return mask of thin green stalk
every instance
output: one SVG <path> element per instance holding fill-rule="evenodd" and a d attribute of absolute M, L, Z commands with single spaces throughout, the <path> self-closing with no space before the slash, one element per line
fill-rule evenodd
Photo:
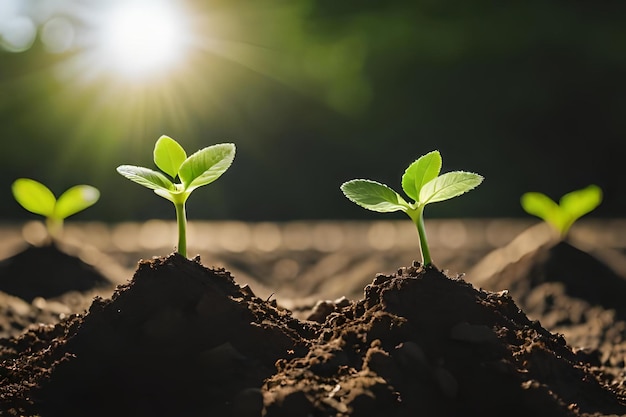
<path fill-rule="evenodd" d="M 427 240 L 426 233 L 423 216 L 423 207 L 420 211 L 417 227 L 419 236 L 424 266 L 429 266 L 432 262 L 428 245 Z"/>
<path fill-rule="evenodd" d="M 420 244 L 421 253 L 424 266 L 431 265 L 432 261 L 428 245 L 423 215 L 424 210 L 424 206 L 422 206 L 417 209 L 407 212 L 417 227 Z"/>
<path fill-rule="evenodd" d="M 441 164 L 441 157 L 438 151 L 432 151 L 415 160 L 405 171 L 402 177 L 402 187 L 407 196 L 411 197 L 416 202 L 408 202 L 398 193 L 386 185 L 375 181 L 364 179 L 356 179 L 345 182 L 340 187 L 346 197 L 353 202 L 369 210 L 387 213 L 388 212 L 403 211 L 410 217 L 417 228 L 420 242 L 420 248 L 424 266 L 431 266 L 432 262 L 426 236 L 423 215 L 424 208 L 427 204 L 447 200 L 460 195 L 474 188 L 483 181 L 483 177 L 474 173 L 462 171 L 453 171 L 439 175 Z"/>
<path fill-rule="evenodd" d="M 46 226 L 49 236 L 50 242 L 54 242 L 59 240 L 63 229 L 63 223 L 64 223 L 63 219 L 59 219 L 54 217 L 46 217 Z"/>
<path fill-rule="evenodd" d="M 185 203 L 191 192 L 197 188 L 211 183 L 219 178 L 230 166 L 234 158 L 236 149 L 234 144 L 230 143 L 218 144 L 203 148 L 188 157 L 181 145 L 170 137 L 163 135 L 157 140 L 153 153 L 155 165 L 164 173 L 143 167 L 130 165 L 121 165 L 117 167 L 117 172 L 132 181 L 152 190 L 158 195 L 172 202 L 175 206 L 178 229 L 178 243 L 177 252 L 183 256 L 187 257 Z M 173 182 L 177 177 L 181 182 Z"/>
<path fill-rule="evenodd" d="M 175 203 L 176 214 L 178 227 L 178 247 L 177 252 L 183 256 L 187 258 L 186 237 L 186 220 L 185 203 L 183 202 L 181 203 Z"/>

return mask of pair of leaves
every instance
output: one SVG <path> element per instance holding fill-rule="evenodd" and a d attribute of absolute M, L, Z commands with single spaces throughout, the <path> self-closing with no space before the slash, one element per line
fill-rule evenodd
<path fill-rule="evenodd" d="M 184 202 L 192 191 L 201 186 L 209 184 L 219 178 L 231 165 L 235 156 L 235 145 L 231 143 L 217 144 L 202 149 L 188 157 L 181 145 L 170 137 L 164 135 L 157 140 L 153 154 L 154 162 L 159 169 L 168 175 L 171 179 L 160 172 L 147 168 L 130 165 L 121 165 L 116 169 L 119 173 L 130 180 L 155 191 L 155 193 L 173 202 Z M 173 182 L 177 177 L 181 183 Z"/>
<path fill-rule="evenodd" d="M 558 203 L 553 200 L 543 193 L 537 192 L 530 192 L 523 194 L 520 201 L 523 209 L 530 214 L 540 218 L 550 225 L 563 237 L 565 237 L 576 220 L 598 207 L 602 200 L 602 191 L 597 185 L 590 185 L 582 189 L 573 191 L 562 196 Z"/>
<path fill-rule="evenodd" d="M 386 212 L 403 211 L 408 213 L 421 209 L 427 204 L 447 200 L 460 195 L 476 187 L 483 181 L 483 177 L 477 174 L 463 171 L 455 171 L 439 175 L 442 164 L 442 159 L 439 151 L 432 151 L 422 156 L 412 163 L 405 171 L 402 177 L 402 188 L 408 197 L 412 198 L 416 203 L 409 203 L 398 193 L 386 185 L 375 181 L 362 179 L 351 180 L 341 185 L 341 189 L 346 197 L 355 203 L 369 210 L 380 212 Z"/>
<path fill-rule="evenodd" d="M 15 199 L 23 208 L 33 213 L 38 214 L 50 219 L 62 220 L 87 208 L 96 203 L 100 196 L 99 190 L 94 187 L 87 185 L 77 185 L 70 188 L 60 195 L 58 200 L 51 190 L 41 183 L 32 179 L 24 178 L 18 178 L 12 185 L 12 192 Z"/>

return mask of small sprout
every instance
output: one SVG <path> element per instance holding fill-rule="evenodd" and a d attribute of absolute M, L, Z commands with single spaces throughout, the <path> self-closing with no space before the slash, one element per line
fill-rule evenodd
<path fill-rule="evenodd" d="M 89 185 L 77 185 L 70 188 L 60 195 L 58 200 L 51 190 L 41 183 L 32 179 L 24 178 L 19 178 L 12 183 L 12 192 L 15 199 L 23 208 L 35 214 L 42 215 L 45 219 L 46 228 L 50 239 L 55 240 L 59 238 L 62 233 L 63 229 L 64 220 L 70 216 L 79 212 L 91 206 L 97 202 L 101 194 L 98 189 Z"/>
<path fill-rule="evenodd" d="M 423 217 L 423 212 L 426 205 L 432 203 L 447 200 L 460 195 L 476 187 L 483 181 L 483 177 L 474 173 L 459 171 L 450 172 L 439 175 L 442 164 L 441 154 L 437 151 L 432 151 L 416 160 L 407 168 L 402 177 L 402 187 L 407 196 L 413 199 L 415 203 L 409 203 L 399 194 L 386 185 L 371 180 L 357 179 L 346 182 L 340 187 L 346 197 L 353 202 L 369 210 L 380 212 L 388 212 L 403 211 L 410 217 L 417 227 L 424 266 L 430 266 L 432 262 L 427 241 Z"/>
<path fill-rule="evenodd" d="M 558 204 L 553 200 L 544 194 L 539 192 L 527 192 L 522 195 L 520 201 L 522 207 L 527 213 L 540 218 L 550 225 L 559 235 L 562 240 L 566 238 L 572 225 L 581 217 L 597 208 L 602 200 L 602 190 L 597 185 L 590 185 L 582 189 L 573 191 L 562 196 Z"/>
<path fill-rule="evenodd" d="M 203 148 L 188 157 L 181 145 L 170 137 L 164 135 L 157 140 L 152 157 L 157 167 L 171 178 L 169 178 L 160 172 L 139 166 L 123 165 L 117 167 L 117 172 L 132 181 L 153 190 L 158 195 L 172 202 L 175 207 L 178 226 L 178 253 L 186 257 L 186 221 L 185 204 L 192 191 L 201 186 L 211 183 L 219 178 L 231 165 L 235 156 L 235 145 L 231 143 L 218 144 Z M 173 182 L 177 177 L 181 183 Z"/>

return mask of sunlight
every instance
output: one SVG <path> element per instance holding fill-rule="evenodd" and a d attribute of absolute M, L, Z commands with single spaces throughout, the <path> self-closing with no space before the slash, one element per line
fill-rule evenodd
<path fill-rule="evenodd" d="M 277 87 L 286 94 L 294 93 L 325 100 L 330 91 L 346 91 L 345 85 L 363 84 L 360 72 L 366 55 L 361 41 L 331 40 L 311 34 L 306 23 L 309 10 L 305 1 L 272 3 L 272 8 L 253 2 L 244 7 L 236 2 L 198 2 L 194 0 L 88 0 L 85 7 L 57 11 L 41 22 L 40 43 L 51 56 L 49 85 L 37 86 L 39 90 L 53 93 L 33 106 L 49 107 L 52 99 L 54 111 L 45 112 L 46 123 L 54 127 L 66 122 L 69 127 L 66 135 L 74 141 L 60 157 L 60 164 L 69 164 L 96 144 L 103 154 L 90 169 L 101 170 L 103 177 L 109 174 L 111 160 L 123 148 L 131 152 L 140 152 L 154 136 L 166 132 L 193 133 L 198 120 L 207 126 L 222 126 L 231 121 L 239 121 L 273 111 L 264 102 L 266 93 Z M 28 72 L 19 81 L 26 86 L 34 85 Z M 350 94 L 360 103 L 367 102 L 358 94 Z M 330 63 L 333 70 L 323 70 Z"/>
<path fill-rule="evenodd" d="M 185 27 L 180 11 L 175 8 L 173 2 L 142 0 L 144 1 L 121 2 L 106 15 L 101 28 L 101 60 L 107 68 L 127 77 L 138 77 L 150 74 L 163 72 L 175 66 L 183 58 L 186 40 Z"/>

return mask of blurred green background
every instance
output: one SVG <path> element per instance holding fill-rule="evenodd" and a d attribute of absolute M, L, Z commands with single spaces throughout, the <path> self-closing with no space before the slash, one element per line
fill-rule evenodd
<path fill-rule="evenodd" d="M 139 0 L 4 0 L 0 1 L 0 221 L 15 221 L 37 217 L 23 210 L 12 198 L 10 184 L 20 176 L 45 182 L 57 195 L 74 184 L 87 183 L 101 189 L 101 201 L 73 219 L 116 221 L 175 218 L 172 204 L 115 173 L 121 163 L 153 167 L 152 149 L 160 134 L 172 136 L 190 153 L 210 144 L 229 141 L 238 145 L 234 164 L 217 182 L 195 191 L 188 201 L 188 219 L 288 220 L 303 219 L 405 219 L 402 213 L 384 215 L 366 211 L 347 201 L 338 188 L 345 180 L 368 177 L 400 190 L 400 177 L 410 162 L 436 148 L 443 156 L 443 171 L 466 170 L 483 174 L 485 182 L 466 196 L 427 207 L 426 217 L 525 217 L 518 200 L 525 191 L 541 191 L 554 198 L 593 183 L 604 189 L 604 200 L 593 217 L 623 217 L 626 213 L 625 161 L 626 127 L 626 1 L 514 1 L 510 2 L 406 0 L 377 1 L 286 0 L 140 1 L 141 13 L 130 19 L 111 11 Z M 144 28 L 143 23 L 159 7 L 169 7 L 168 16 L 180 16 L 178 33 L 171 32 L 167 22 Z M 116 54 L 109 35 L 129 21 L 136 33 L 118 35 L 126 45 L 136 42 L 126 55 Z M 178 55 L 168 61 L 171 46 Z M 140 48 L 156 53 L 156 59 Z"/>

